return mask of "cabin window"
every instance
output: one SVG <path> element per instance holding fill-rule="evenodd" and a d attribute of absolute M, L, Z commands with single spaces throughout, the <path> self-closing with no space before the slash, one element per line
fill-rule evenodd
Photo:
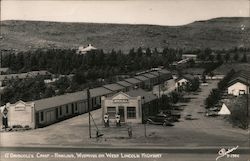
<path fill-rule="evenodd" d="M 246 92 L 245 90 L 239 90 L 239 95 L 243 95 L 247 93 Z"/>
<path fill-rule="evenodd" d="M 134 107 L 127 107 L 127 117 L 128 119 L 132 119 L 136 118 L 136 108 Z"/>
<path fill-rule="evenodd" d="M 66 112 L 68 115 L 69 112 L 69 108 L 67 104 L 66 106 Z"/>
<path fill-rule="evenodd" d="M 59 110 L 59 115 L 62 115 L 62 107 L 60 105 Z"/>
<path fill-rule="evenodd" d="M 77 103 L 75 103 L 75 107 L 74 108 L 76 112 L 78 110 L 77 105 Z"/>
<path fill-rule="evenodd" d="M 109 116 L 109 118 L 113 118 L 114 120 L 116 113 L 116 107 L 107 107 L 107 112 Z"/>
<path fill-rule="evenodd" d="M 43 121 L 44 121 L 44 112 L 40 112 L 40 120 Z"/>

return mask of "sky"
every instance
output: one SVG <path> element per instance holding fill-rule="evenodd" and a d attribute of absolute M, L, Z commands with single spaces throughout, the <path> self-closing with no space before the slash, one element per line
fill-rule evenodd
<path fill-rule="evenodd" d="M 63 0 L 1 0 L 1 20 L 31 20 L 48 21 L 71 22 L 83 22 L 106 23 L 117 23 L 140 24 L 145 24 L 162 25 L 173 26 L 187 24 L 199 20 L 205 20 L 220 17 L 249 17 L 250 8 L 249 10 L 250 0 L 113 0 L 109 1 L 101 0 L 79 0 L 75 1 Z"/>

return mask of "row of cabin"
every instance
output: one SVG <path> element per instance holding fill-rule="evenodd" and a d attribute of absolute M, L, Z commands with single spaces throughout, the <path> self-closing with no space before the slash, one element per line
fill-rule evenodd
<path fill-rule="evenodd" d="M 168 71 L 163 69 L 163 70 L 155 72 L 145 73 L 141 75 L 141 77 L 136 76 L 132 78 L 125 79 L 116 83 L 108 84 L 101 87 L 90 89 L 90 105 L 88 108 L 87 95 L 87 91 L 79 91 L 81 92 L 70 93 L 58 96 L 42 99 L 30 102 L 19 101 L 14 104 L 7 103 L 6 106 L 9 111 L 8 114 L 8 120 L 9 126 L 21 125 L 22 127 L 28 126 L 32 128 L 36 128 L 46 126 L 66 119 L 78 115 L 85 113 L 89 111 L 97 109 L 101 107 L 101 97 L 108 97 L 112 96 L 117 93 L 122 92 L 127 92 L 135 90 L 135 89 L 152 87 L 162 81 L 165 81 L 172 78 L 172 74 Z"/>

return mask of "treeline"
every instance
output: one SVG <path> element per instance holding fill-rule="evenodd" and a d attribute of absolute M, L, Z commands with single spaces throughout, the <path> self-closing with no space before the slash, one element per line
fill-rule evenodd
<path fill-rule="evenodd" d="M 13 71 L 17 73 L 25 72 L 35 70 L 47 70 L 55 74 L 75 74 L 80 78 L 77 78 L 79 84 L 87 78 L 93 80 L 99 78 L 106 78 L 113 75 L 127 73 L 159 66 L 167 66 L 173 62 L 180 59 L 182 54 L 182 50 L 174 49 L 165 49 L 161 52 L 157 51 L 157 49 L 153 50 L 148 49 L 144 51 L 141 47 L 137 49 L 131 49 L 129 54 L 125 54 L 120 51 L 111 50 L 113 51 L 106 53 L 102 50 L 91 51 L 86 54 L 82 55 L 76 54 L 76 50 L 53 49 L 45 50 L 39 49 L 35 51 L 21 52 L 17 54 L 8 54 L 3 57 L 3 67 L 9 67 Z"/>
<path fill-rule="evenodd" d="M 232 49 L 226 50 L 213 50 L 209 48 L 207 48 L 203 50 L 195 50 L 194 52 L 197 54 L 198 58 L 199 59 L 203 61 L 208 61 L 224 62 L 248 62 L 248 61 L 247 53 L 250 54 L 250 49 L 248 48 L 237 48 L 237 47 Z"/>

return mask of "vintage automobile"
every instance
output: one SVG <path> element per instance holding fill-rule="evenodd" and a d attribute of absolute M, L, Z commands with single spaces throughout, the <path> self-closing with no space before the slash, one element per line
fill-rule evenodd
<path fill-rule="evenodd" d="M 206 113 L 205 116 L 210 117 L 214 117 L 219 116 L 218 112 L 212 111 L 210 111 Z"/>
<path fill-rule="evenodd" d="M 186 121 L 187 120 L 193 120 L 192 116 L 193 115 L 189 114 L 184 117 Z"/>
<path fill-rule="evenodd" d="M 155 116 L 149 116 L 146 122 L 148 124 L 162 125 L 165 126 L 175 126 L 171 123 L 170 119 L 172 119 L 165 114 L 158 114 Z"/>

